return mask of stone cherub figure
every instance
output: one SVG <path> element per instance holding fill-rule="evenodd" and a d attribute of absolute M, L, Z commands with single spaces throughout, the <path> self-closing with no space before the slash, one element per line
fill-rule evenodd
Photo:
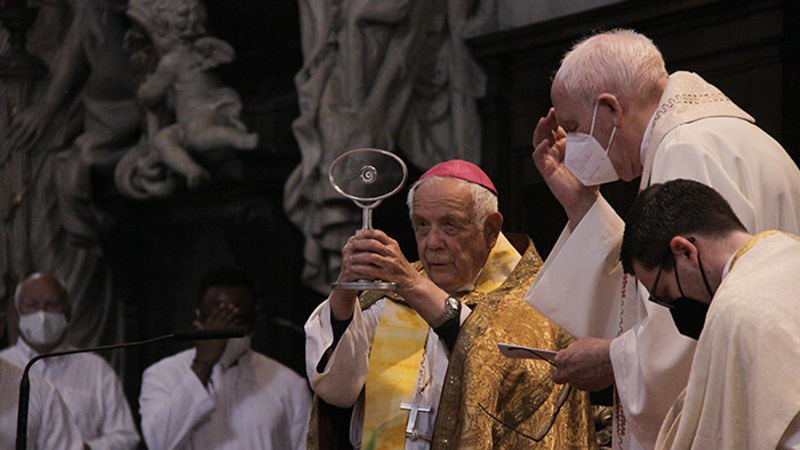
<path fill-rule="evenodd" d="M 193 159 L 192 153 L 228 147 L 239 149 L 254 149 L 257 144 L 257 134 L 248 132 L 240 119 L 241 103 L 239 96 L 232 88 L 222 85 L 220 81 L 210 70 L 222 64 L 231 62 L 235 56 L 234 49 L 227 42 L 207 35 L 205 29 L 206 16 L 204 6 L 197 0 L 130 0 L 128 15 L 145 30 L 159 58 L 154 71 L 146 76 L 137 93 L 137 99 L 147 112 L 148 142 L 168 167 L 184 176 L 190 189 L 196 188 L 210 179 L 210 173 Z M 162 127 L 157 108 L 165 106 L 174 113 L 174 122 Z"/>

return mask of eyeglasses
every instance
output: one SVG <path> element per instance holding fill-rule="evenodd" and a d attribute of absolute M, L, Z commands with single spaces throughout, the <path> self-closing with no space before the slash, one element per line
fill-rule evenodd
<path fill-rule="evenodd" d="M 659 268 L 656 274 L 652 289 L 649 290 L 650 294 L 649 295 L 648 300 L 655 303 L 670 309 L 674 308 L 674 306 L 671 302 L 658 298 L 655 294 L 663 267 L 663 265 L 658 267 Z"/>
<path fill-rule="evenodd" d="M 535 442 L 539 442 L 546 436 L 553 426 L 556 419 L 561 409 L 569 397 L 572 391 L 572 386 L 568 384 L 563 384 L 556 395 L 556 399 L 553 404 L 553 410 L 547 421 L 542 424 L 535 434 L 531 436 L 506 423 L 491 413 L 480 403 L 478 405 L 483 411 L 493 419 L 505 427 L 526 438 Z M 551 366 L 556 367 L 553 363 L 546 359 L 542 359 L 548 362 Z"/>

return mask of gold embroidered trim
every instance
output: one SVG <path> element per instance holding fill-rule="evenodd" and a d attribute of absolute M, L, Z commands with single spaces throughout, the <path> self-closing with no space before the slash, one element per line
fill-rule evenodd
<path fill-rule="evenodd" d="M 677 94 L 663 101 L 656 113 L 654 120 L 658 120 L 671 109 L 681 104 L 691 104 L 695 105 L 719 102 L 732 102 L 727 96 L 720 92 L 718 93 L 707 93 L 699 94 L 683 93 Z"/>
<path fill-rule="evenodd" d="M 779 233 L 790 237 L 797 240 L 800 240 L 797 236 L 782 232 L 778 230 L 768 230 L 757 235 L 752 238 L 738 249 L 733 258 L 731 262 L 729 270 L 732 269 L 737 260 L 748 251 L 756 244 L 763 239 Z"/>
<path fill-rule="evenodd" d="M 461 301 L 475 304 L 472 313 L 462 326 L 451 355 L 443 386 L 431 449 L 514 449 L 518 448 L 559 449 L 596 448 L 591 411 L 587 393 L 575 391 L 559 414 L 550 433 L 537 445 L 496 422 L 480 409 L 479 403 L 508 424 L 527 434 L 533 434 L 550 416 L 555 395 L 559 392 L 552 382 L 550 366 L 540 361 L 505 358 L 497 349 L 497 342 L 511 342 L 521 345 L 530 345 L 558 350 L 572 342 L 571 337 L 521 299 L 543 264 L 531 240 L 521 261 L 501 286 L 489 293 L 471 292 Z"/>

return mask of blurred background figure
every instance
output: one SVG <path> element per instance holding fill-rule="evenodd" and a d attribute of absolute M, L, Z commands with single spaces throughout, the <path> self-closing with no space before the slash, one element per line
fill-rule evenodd
<path fill-rule="evenodd" d="M 207 330 L 245 327 L 247 337 L 224 340 L 198 340 L 195 347 L 164 359 L 150 367 L 144 372 L 140 400 L 141 425 L 146 444 L 152 449 L 259 449 L 272 450 L 304 448 L 311 408 L 311 397 L 306 381 L 290 369 L 250 348 L 250 337 L 253 331 L 255 293 L 253 279 L 239 269 L 223 268 L 208 273 L 200 284 L 197 314 L 194 324 L 198 329 Z"/>
<path fill-rule="evenodd" d="M 52 383 L 57 389 L 77 424 L 82 438 L 92 448 L 135 449 L 140 440 L 124 391 L 118 377 L 105 359 L 91 352 L 42 359 L 33 365 L 30 372 Z M 53 276 L 36 272 L 21 282 L 16 290 L 13 319 L 20 332 L 17 344 L 0 352 L 0 357 L 23 369 L 30 359 L 40 354 L 75 349 L 65 341 L 70 324 L 71 312 L 67 292 L 62 284 Z"/>

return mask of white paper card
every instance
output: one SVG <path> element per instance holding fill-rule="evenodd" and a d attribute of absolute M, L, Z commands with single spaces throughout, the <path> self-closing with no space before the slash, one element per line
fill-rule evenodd
<path fill-rule="evenodd" d="M 498 343 L 498 347 L 501 353 L 507 357 L 514 358 L 542 359 L 553 362 L 557 352 L 550 350 L 521 346 L 504 343 Z"/>

